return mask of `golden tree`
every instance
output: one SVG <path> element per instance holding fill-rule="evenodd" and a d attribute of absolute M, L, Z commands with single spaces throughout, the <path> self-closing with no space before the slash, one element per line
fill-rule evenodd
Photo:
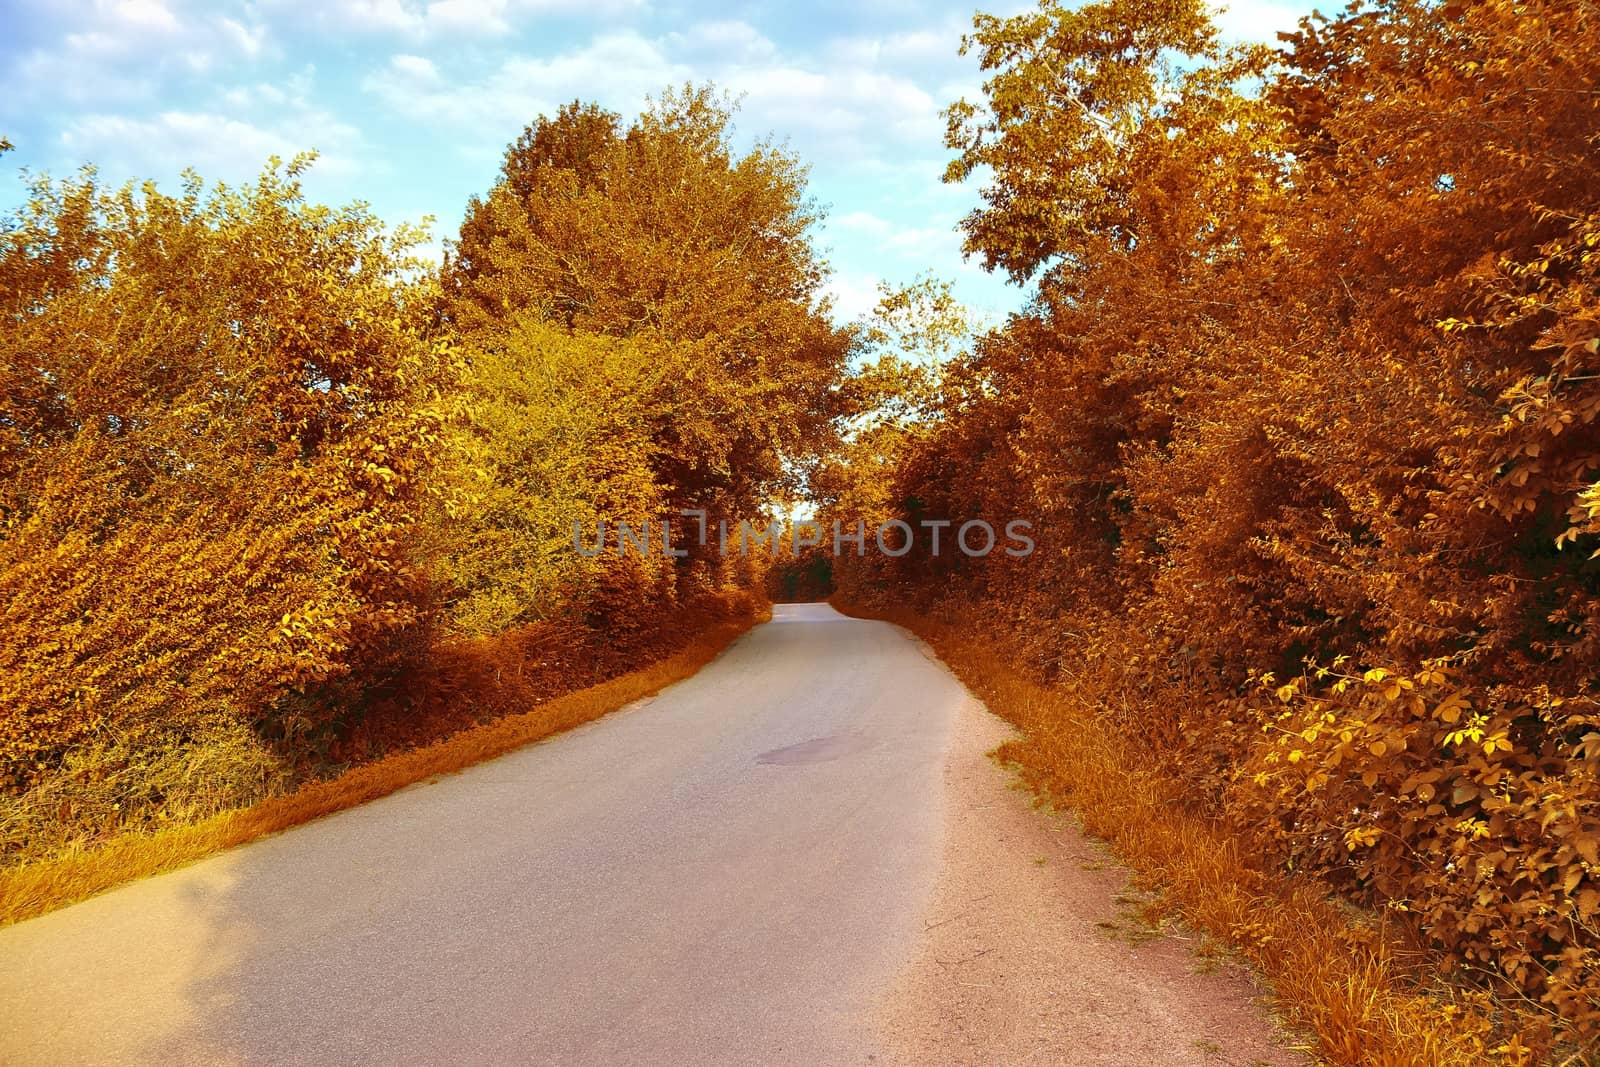
<path fill-rule="evenodd" d="M 339 713 L 326 688 L 368 682 L 391 666 L 428 610 L 428 585 L 409 555 L 408 540 L 425 504 L 425 481 L 458 367 L 449 347 L 426 336 L 432 302 L 407 253 L 418 234 L 386 231 L 361 208 L 332 209 L 304 204 L 297 180 L 308 159 L 281 170 L 275 162 L 253 186 L 205 190 L 192 174 L 177 198 L 148 186 L 107 191 L 90 175 L 68 182 L 37 181 L 29 204 L 0 236 L 0 707 L 0 756 L 7 785 L 22 786 L 52 769 L 70 747 L 88 738 L 127 740 L 177 734 L 199 718 L 224 713 L 281 739 L 311 734 Z"/>
<path fill-rule="evenodd" d="M 991 172 L 983 205 L 967 219 L 967 248 L 991 267 L 1037 283 L 1033 303 L 950 368 L 934 424 L 907 451 L 893 495 L 963 518 L 1025 508 L 1041 527 L 1041 550 L 1024 562 L 907 559 L 899 578 L 968 602 L 1013 634 L 1024 655 L 1046 675 L 1100 662 L 1122 691 L 1092 694 L 1158 765 L 1179 769 L 1196 798 L 1294 869 L 1316 869 L 1368 903 L 1399 903 L 1458 969 L 1512 984 L 1586 1028 L 1600 1027 L 1600 898 L 1591 885 L 1600 841 L 1600 735 L 1593 680 L 1600 653 L 1600 564 L 1594 561 L 1600 451 L 1595 265 L 1600 107 L 1593 4 L 1385 0 L 1303 23 L 1285 55 L 1220 47 L 1199 3 L 1055 5 L 1012 18 L 979 17 L 970 41 L 989 75 L 983 101 L 950 108 L 951 178 Z"/>
<path fill-rule="evenodd" d="M 707 87 L 666 92 L 623 131 L 616 116 L 575 104 L 533 125 L 508 151 L 500 179 L 484 201 L 475 201 L 445 268 L 446 311 L 468 337 L 492 346 L 497 332 L 525 313 L 576 331 L 676 346 L 675 378 L 658 384 L 655 399 L 662 414 L 650 462 L 673 507 L 706 507 L 720 515 L 750 514 L 793 477 L 794 461 L 828 440 L 837 412 L 834 397 L 851 338 L 831 324 L 822 290 L 826 270 L 809 240 L 820 213 L 805 197 L 805 170 L 791 154 L 763 141 L 741 155 L 733 146 L 730 110 Z"/>

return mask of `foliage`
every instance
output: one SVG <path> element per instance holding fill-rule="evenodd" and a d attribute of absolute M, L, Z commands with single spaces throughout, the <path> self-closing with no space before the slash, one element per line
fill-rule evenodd
<path fill-rule="evenodd" d="M 490 343 L 470 349 L 470 411 L 465 432 L 453 435 L 448 471 L 460 481 L 459 502 L 441 520 L 457 528 L 445 568 L 456 594 L 451 616 L 464 632 L 481 635 L 545 619 L 589 598 L 604 566 L 618 563 L 612 552 L 590 560 L 574 550 L 574 524 L 582 524 L 584 545 L 594 544 L 596 522 L 641 524 L 663 518 L 665 489 L 650 476 L 655 430 L 671 416 L 662 404 L 676 365 L 670 350 L 638 341 L 572 333 L 523 317 Z M 659 555 L 643 562 L 660 565 Z"/>
<path fill-rule="evenodd" d="M 177 199 L 147 187 L 107 192 L 92 178 L 35 184 L 32 200 L 0 242 L 0 615 L 0 778 L 22 786 L 54 767 L 72 747 L 97 738 L 128 747 L 224 710 L 279 740 L 304 737 L 338 715 L 332 691 L 368 683 L 391 667 L 427 612 L 428 586 L 408 555 L 407 539 L 426 505 L 425 475 L 457 370 L 451 350 L 425 333 L 428 302 L 407 276 L 412 232 L 387 233 L 364 210 L 309 207 L 299 197 L 299 159 L 284 172 L 274 164 L 253 187 L 205 191 L 192 175 Z"/>
<path fill-rule="evenodd" d="M 596 106 L 575 104 L 533 125 L 508 153 L 500 184 L 473 204 L 442 278 L 409 254 L 421 231 L 385 228 L 362 206 L 333 209 L 305 203 L 298 180 L 310 157 L 270 166 L 253 186 L 207 189 L 191 174 L 177 197 L 147 186 L 105 190 L 90 171 L 69 182 L 34 181 L 31 201 L 0 229 L 0 866 L 50 862 L 54 854 L 222 818 L 273 797 L 664 659 L 703 631 L 756 612 L 767 561 L 716 558 L 714 536 L 697 545 L 679 508 L 705 508 L 708 526 L 764 513 L 770 495 L 796 483 L 814 446 L 831 440 L 848 399 L 844 374 L 855 336 L 829 322 L 802 167 L 765 143 L 742 157 L 731 149 L 731 114 L 708 88 L 668 92 L 628 128 Z M 671 519 L 688 558 L 615 553 L 616 524 Z M 590 537 L 604 520 L 613 550 L 589 557 L 574 550 L 574 522 Z"/>
<path fill-rule="evenodd" d="M 842 384 L 841 394 L 848 417 L 840 445 L 808 471 L 807 488 L 811 501 L 819 507 L 830 532 L 834 518 L 851 530 L 859 519 L 871 529 L 896 515 L 892 475 L 914 437 L 921 433 L 933 413 L 941 367 L 960 356 L 974 329 L 971 313 L 955 298 L 952 283 L 927 274 L 900 288 L 881 281 L 877 306 L 860 326 L 858 367 Z"/>
<path fill-rule="evenodd" d="M 617 116 L 577 104 L 535 124 L 508 150 L 499 180 L 486 199 L 474 201 L 444 272 L 447 313 L 466 335 L 493 334 L 523 314 L 572 330 L 676 347 L 675 380 L 662 386 L 673 416 L 657 424 L 652 473 L 677 507 L 706 508 L 718 517 L 750 515 L 772 495 L 793 487 L 796 464 L 830 441 L 839 411 L 834 395 L 852 340 L 830 323 L 822 286 L 827 271 L 808 238 L 821 213 L 804 197 L 805 170 L 791 154 L 763 141 L 741 156 L 732 146 L 732 112 L 707 86 L 663 93 L 624 131 Z"/>
<path fill-rule="evenodd" d="M 1600 612 L 1600 478 L 1599 95 L 1593 4 L 1382 0 L 1303 22 L 1284 52 L 1220 46 L 1198 3 L 1128 4 L 1107 0 L 1070 10 L 1054 2 L 1015 18 L 980 17 L 968 42 L 987 70 L 986 102 L 950 108 L 951 178 L 992 172 L 983 205 L 966 220 L 968 251 L 1036 287 L 1031 305 L 946 368 L 931 415 L 881 484 L 852 492 L 897 502 L 903 517 L 1032 519 L 1041 547 L 1031 558 L 853 560 L 835 576 L 851 594 L 886 602 L 913 596 L 968 604 L 1002 630 L 1037 676 L 1067 681 L 1086 658 L 1123 657 L 1125 679 L 1097 698 L 1107 719 L 1191 787 L 1191 800 L 1287 865 L 1327 875 L 1364 903 L 1391 906 L 1463 973 L 1539 1002 L 1585 1035 L 1600 1032 L 1593 843 L 1600 829 L 1592 737 Z M 1367 665 L 1337 694 L 1304 684 L 1283 704 L 1251 682 L 1265 672 L 1291 678 L 1306 663 Z M 1434 717 L 1440 701 L 1459 690 L 1461 724 Z"/>
<path fill-rule="evenodd" d="M 1084 830 L 1106 841 L 1131 869 L 1135 885 L 1153 894 L 1141 911 L 1152 923 L 1176 916 L 1199 937 L 1196 952 L 1206 959 L 1220 952 L 1245 961 L 1270 984 L 1273 1013 L 1310 1041 L 1301 1046 L 1316 1062 L 1363 1067 L 1478 1067 L 1488 1061 L 1523 1067 L 1537 1061 L 1526 1040 L 1497 1021 L 1493 1002 L 1484 992 L 1445 985 L 1389 915 L 1360 912 L 1330 895 L 1325 884 L 1272 868 L 1271 856 L 1228 824 L 1184 801 L 1191 784 L 1173 773 L 1118 716 L 1139 671 L 1135 654 L 1103 640 L 1068 668 L 1071 685 L 1048 685 L 1015 666 L 1015 638 L 1005 634 L 1000 641 L 972 620 L 970 606 L 952 601 L 949 618 L 889 605 L 869 613 L 906 627 L 923 639 L 989 709 L 1013 722 L 1021 732 L 993 755 L 1017 766 L 1024 781 L 1049 803 L 1069 805 Z"/>
<path fill-rule="evenodd" d="M 1592 815 L 1600 805 L 1600 714 L 1544 691 L 1529 706 L 1488 699 L 1455 683 L 1447 667 L 1431 662 L 1409 676 L 1375 668 L 1358 673 L 1335 667 L 1275 688 L 1284 709 L 1261 725 L 1264 735 L 1236 773 L 1235 809 L 1250 816 L 1266 841 L 1293 866 L 1326 871 L 1363 899 L 1409 915 L 1436 940 L 1453 947 L 1457 966 L 1510 981 L 1520 992 L 1541 995 L 1565 1015 L 1581 1019 L 1592 1009 L 1591 987 L 1600 952 L 1600 829 Z"/>
<path fill-rule="evenodd" d="M 763 141 L 741 155 L 733 146 L 732 110 L 710 87 L 666 91 L 631 123 L 592 105 L 574 103 L 536 121 L 508 148 L 496 186 L 472 202 L 444 266 L 442 313 L 463 338 L 471 367 L 471 429 L 452 438 L 451 477 L 469 500 L 455 545 L 447 547 L 454 623 L 474 634 L 561 617 L 610 634 L 620 643 L 642 638 L 657 613 L 725 586 L 761 580 L 751 567 L 722 559 L 715 536 L 685 537 L 762 514 L 773 500 L 793 491 L 831 442 L 853 399 L 845 371 L 857 338 L 832 324 L 821 286 L 827 273 L 809 238 L 821 212 L 805 198 L 804 169 L 788 152 Z M 675 523 L 686 558 L 578 558 L 571 549 L 575 521 L 592 538 L 598 523 L 659 523 Z"/>

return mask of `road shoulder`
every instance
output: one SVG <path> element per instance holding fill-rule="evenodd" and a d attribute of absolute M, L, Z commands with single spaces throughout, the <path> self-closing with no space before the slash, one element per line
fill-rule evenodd
<path fill-rule="evenodd" d="M 1200 958 L 1186 933 L 1151 931 L 1130 915 L 1127 874 L 1064 817 L 1042 813 L 988 753 L 1013 735 L 1011 727 L 970 698 L 958 715 L 945 766 L 945 836 L 941 871 L 913 958 L 885 999 L 879 1018 L 885 1062 L 925 1067 L 949 1064 L 1073 1064 L 1082 1067 L 1160 1063 L 1170 1065 L 1304 1065 L 1271 1021 L 1249 973 L 1234 964 Z"/>

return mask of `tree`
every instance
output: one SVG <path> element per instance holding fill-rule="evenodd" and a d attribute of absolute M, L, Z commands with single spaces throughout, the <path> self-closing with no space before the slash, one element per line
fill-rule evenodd
<path fill-rule="evenodd" d="M 971 314 L 955 297 L 952 284 L 928 273 L 901 287 L 879 282 L 879 301 L 861 326 L 859 364 L 841 390 L 849 415 L 838 452 L 823 456 L 807 478 L 810 498 L 820 509 L 825 525 L 836 519 L 849 529 L 860 519 L 873 529 L 881 522 L 898 516 L 894 476 L 912 443 L 936 419 L 937 385 L 942 370 L 949 361 L 963 358 L 973 331 Z"/>
<path fill-rule="evenodd" d="M 1024 562 L 905 559 L 890 594 L 914 588 L 1006 629 L 1031 665 L 1096 680 L 1079 699 L 1153 766 L 1176 768 L 1188 795 L 1276 861 L 1322 874 L 1368 905 L 1399 901 L 1449 964 L 1496 976 L 1594 1034 L 1600 897 L 1588 884 L 1600 835 L 1600 753 L 1595 672 L 1600 659 L 1600 489 L 1600 308 L 1596 296 L 1600 107 L 1593 4 L 1379 0 L 1301 23 L 1285 56 L 1220 47 L 1198 4 L 1103 2 L 975 22 L 987 101 L 949 109 L 952 180 L 990 170 L 983 206 L 967 218 L 967 251 L 1037 288 L 1031 305 L 946 370 L 933 423 L 898 464 L 891 498 L 933 507 L 954 518 L 1022 507 L 1041 529 L 1040 550 Z"/>
<path fill-rule="evenodd" d="M 732 110 L 707 87 L 667 91 L 617 137 L 605 112 L 575 106 L 535 126 L 510 150 L 498 184 L 472 210 L 448 270 L 448 313 L 468 335 L 487 344 L 520 315 L 529 314 L 571 330 L 677 346 L 680 378 L 660 383 L 663 418 L 654 450 L 656 476 L 669 491 L 671 507 L 705 507 L 723 515 L 750 514 L 794 479 L 795 461 L 829 439 L 838 413 L 835 394 L 851 344 L 850 334 L 832 325 L 821 288 L 827 272 L 809 241 L 820 212 L 805 197 L 804 170 L 792 155 L 764 141 L 741 155 L 732 147 Z"/>
<path fill-rule="evenodd" d="M 411 555 L 410 540 L 427 502 L 425 481 L 459 367 L 450 346 L 426 333 L 432 301 L 407 251 L 420 237 L 407 229 L 391 234 L 361 207 L 331 209 L 303 203 L 297 178 L 310 161 L 301 157 L 283 171 L 275 163 L 250 187 L 207 191 L 192 173 L 177 198 L 147 186 L 107 192 L 92 178 L 34 184 L 32 200 L 0 238 L 0 644 L 0 767 L 13 786 L 33 780 L 85 738 L 145 739 L 220 712 L 280 739 L 324 727 L 343 712 L 335 691 L 369 684 L 389 670 L 429 613 L 429 582 Z"/>
<path fill-rule="evenodd" d="M 606 156 L 619 137 L 620 116 L 594 105 L 575 101 L 560 108 L 554 119 L 541 116 L 506 150 L 498 184 L 514 203 L 527 204 L 553 184 L 573 195 L 584 193 L 597 182 Z M 493 268 L 492 248 L 509 235 L 483 198 L 472 196 L 458 238 L 447 252 L 441 279 L 446 293 L 455 301 L 485 299 L 476 284 Z M 542 221 L 530 215 L 526 223 L 537 231 Z M 498 309 L 491 304 L 482 304 L 483 310 L 493 315 Z"/>
<path fill-rule="evenodd" d="M 1112 248 L 1128 248 L 1136 238 L 1139 222 L 1128 199 L 1129 162 L 1142 128 L 1169 105 L 1169 88 L 1177 79 L 1173 58 L 1211 58 L 1216 54 L 1214 29 L 1200 0 L 1163 0 L 1155 4 L 1113 0 L 1071 8 L 1051 0 L 1037 11 L 1005 18 L 979 13 L 975 18 L 975 32 L 963 39 L 962 53 L 977 48 L 982 70 L 994 72 L 985 83 L 986 108 L 961 100 L 947 108 L 947 146 L 959 152 L 946 169 L 945 181 L 961 183 L 985 167 L 994 175 L 982 193 L 987 207 L 976 209 L 965 220 L 967 252 L 981 255 L 987 269 L 1003 269 L 1020 283 L 1059 257 L 1087 264 L 1106 241 Z"/>
<path fill-rule="evenodd" d="M 439 523 L 454 531 L 446 557 L 446 578 L 454 591 L 451 616 L 462 631 L 485 635 L 568 613 L 587 613 L 606 581 L 662 579 L 660 553 L 623 562 L 616 555 L 617 523 L 626 521 L 635 531 L 662 514 L 664 490 L 652 477 L 653 441 L 662 421 L 660 384 L 674 369 L 673 353 L 643 341 L 576 334 L 524 316 L 491 346 L 470 352 L 470 416 L 451 437 L 445 476 L 457 478 L 459 503 Z M 582 525 L 584 546 L 595 544 L 597 519 L 607 523 L 609 548 L 592 559 L 574 550 L 574 523 Z M 643 597 L 627 606 L 641 609 Z"/>

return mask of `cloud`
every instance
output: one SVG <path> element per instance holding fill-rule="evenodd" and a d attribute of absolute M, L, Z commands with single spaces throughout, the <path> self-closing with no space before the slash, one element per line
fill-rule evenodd
<path fill-rule="evenodd" d="M 118 0 L 118 2 L 104 3 L 98 5 L 108 17 L 108 21 L 128 27 L 161 31 L 173 31 L 179 28 L 178 18 L 162 0 Z"/>
<path fill-rule="evenodd" d="M 844 323 L 868 317 L 876 307 L 880 299 L 878 288 L 881 278 L 873 273 L 840 271 L 835 273 L 824 286 L 825 293 L 833 298 L 833 317 L 835 322 Z"/>
<path fill-rule="evenodd" d="M 747 22 L 728 20 L 697 23 L 685 30 L 669 32 L 662 41 L 665 48 L 680 56 L 725 64 L 730 62 L 749 63 L 769 61 L 779 53 L 776 45 Z"/>
<path fill-rule="evenodd" d="M 70 104 L 87 105 L 154 98 L 166 87 L 261 59 L 272 50 L 268 27 L 250 18 L 225 15 L 209 9 L 188 12 L 162 0 L 69 0 L 49 8 L 48 29 L 55 31 L 48 43 L 21 54 L 10 66 L 9 75 L 0 74 L 0 99 L 19 109 Z M 10 109 L 0 104 L 0 114 Z"/>
<path fill-rule="evenodd" d="M 390 66 L 397 76 L 407 79 L 414 84 L 440 84 L 442 79 L 437 67 L 430 59 L 418 55 L 401 54 L 391 57 Z"/>
<path fill-rule="evenodd" d="M 871 238 L 882 238 L 893 232 L 895 226 L 886 220 L 869 212 L 858 210 L 834 218 L 829 221 L 829 228 L 856 232 Z"/>
<path fill-rule="evenodd" d="M 727 70 L 720 81 L 747 96 L 745 110 L 753 117 L 786 131 L 822 133 L 832 140 L 823 149 L 855 151 L 867 140 L 913 143 L 937 137 L 941 126 L 938 103 L 911 78 L 870 70 L 839 70 L 790 64 Z"/>
<path fill-rule="evenodd" d="M 265 0 L 282 21 L 347 33 L 402 35 L 419 41 L 441 38 L 476 37 L 499 38 L 512 35 L 521 26 L 538 17 L 558 16 L 588 19 L 613 19 L 642 6 L 645 0 Z"/>
<path fill-rule="evenodd" d="M 742 130 L 782 132 L 810 162 L 851 161 L 893 152 L 895 146 L 937 144 L 943 132 L 942 101 L 927 93 L 914 77 L 843 60 L 839 54 L 787 55 L 747 23 L 715 19 L 652 38 L 633 30 L 602 32 L 584 43 L 550 55 L 506 54 L 488 72 L 455 78 L 451 63 L 435 51 L 397 55 L 362 79 L 362 87 L 394 115 L 439 129 L 469 155 L 500 147 L 516 129 L 574 97 L 590 98 L 627 116 L 637 112 L 647 96 L 670 84 L 710 79 L 742 100 L 738 124 Z"/>
<path fill-rule="evenodd" d="M 248 59 L 257 58 L 265 52 L 268 39 L 268 29 L 263 25 L 248 26 L 232 18 L 222 17 L 217 23 L 223 37 L 232 44 L 236 53 Z"/>
<path fill-rule="evenodd" d="M 412 33 L 421 31 L 425 15 L 415 7 L 400 0 L 337 0 L 331 3 L 315 5 L 316 17 L 308 20 L 325 25 L 332 24 L 344 29 L 365 29 L 370 31 Z M 308 13 L 301 9 L 293 11 L 294 15 L 305 18 Z"/>
<path fill-rule="evenodd" d="M 919 214 L 913 216 L 919 224 L 897 222 L 867 211 L 857 210 L 826 220 L 822 237 L 834 247 L 850 254 L 852 260 L 869 257 L 890 273 L 908 275 L 932 268 L 947 269 L 959 261 L 962 237 L 957 227 L 956 211 L 943 211 L 932 217 Z"/>
<path fill-rule="evenodd" d="M 1214 5 L 1212 11 L 1214 20 L 1223 38 L 1230 41 L 1255 41 L 1277 44 L 1276 33 L 1294 31 L 1299 19 L 1309 11 L 1306 5 L 1282 0 L 1227 0 L 1222 4 Z"/>
<path fill-rule="evenodd" d="M 512 133 L 540 114 L 549 114 L 576 95 L 590 98 L 627 113 L 639 110 L 646 95 L 672 83 L 691 78 L 691 68 L 670 61 L 655 43 L 631 31 L 601 35 L 583 47 L 547 57 L 512 55 L 485 76 L 474 80 L 449 80 L 431 60 L 417 55 L 398 55 L 363 80 L 362 88 L 379 99 L 389 110 L 408 119 L 455 131 L 476 148 L 487 140 L 498 151 Z"/>
<path fill-rule="evenodd" d="M 924 74 L 935 68 L 955 64 L 960 60 L 959 51 L 962 35 L 971 29 L 971 20 L 949 15 L 935 25 L 881 35 L 839 38 L 828 43 L 828 52 L 839 61 L 915 69 Z"/>
<path fill-rule="evenodd" d="M 257 175 L 270 155 L 286 160 L 305 150 L 319 149 L 319 159 L 314 172 L 321 177 L 347 177 L 359 170 L 354 153 L 361 140 L 359 131 L 316 109 L 295 106 L 292 114 L 270 123 L 253 122 L 218 112 L 169 110 L 144 118 L 94 112 L 72 120 L 59 135 L 60 147 L 71 156 L 103 164 L 110 173 L 149 176 L 166 175 L 179 168 L 192 167 L 208 180 L 240 182 Z M 255 99 L 268 99 L 270 94 L 260 93 Z"/>
<path fill-rule="evenodd" d="M 855 210 L 829 220 L 829 228 L 880 242 L 891 248 L 915 250 L 933 244 L 948 244 L 955 234 L 955 224 L 906 227 L 867 211 Z"/>
<path fill-rule="evenodd" d="M 511 32 L 506 0 L 435 0 L 424 9 L 422 17 L 425 32 L 436 34 L 483 34 L 498 36 Z"/>

